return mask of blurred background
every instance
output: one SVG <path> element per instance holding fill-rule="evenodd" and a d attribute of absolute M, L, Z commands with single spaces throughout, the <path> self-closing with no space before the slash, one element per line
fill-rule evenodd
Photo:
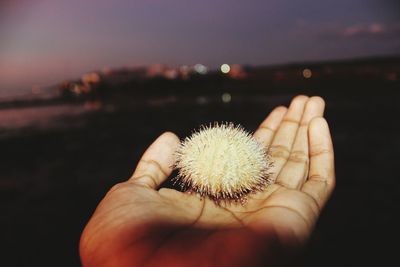
<path fill-rule="evenodd" d="M 0 0 L 0 206 L 1 266 L 79 266 L 78 244 L 81 231 L 101 199 L 111 186 L 128 178 L 146 147 L 161 133 L 168 130 L 185 137 L 201 124 L 216 121 L 233 121 L 252 131 L 276 105 L 287 105 L 292 97 L 298 94 L 317 95 L 324 97 L 327 103 L 326 115 L 333 134 L 336 156 L 337 188 L 321 218 L 299 266 L 378 266 L 388 264 L 396 256 L 394 231 L 397 227 L 400 186 L 398 169 L 400 144 L 400 5 L 398 1 L 366 0 L 305 1 L 271 0 L 228 1 L 138 0 L 68 0 Z"/>

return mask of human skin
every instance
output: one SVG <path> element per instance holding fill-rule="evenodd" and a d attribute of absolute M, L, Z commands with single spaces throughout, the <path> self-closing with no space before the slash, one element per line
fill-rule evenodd
<path fill-rule="evenodd" d="M 292 257 L 309 238 L 322 209 L 333 191 L 335 183 L 333 145 L 327 123 L 323 117 L 325 102 L 319 97 L 296 96 L 288 107 L 278 107 L 273 110 L 254 133 L 254 137 L 267 148 L 274 163 L 271 177 L 275 182 L 262 191 L 249 195 L 245 204 L 233 203 L 222 203 L 218 205 L 206 198 L 201 198 L 197 195 L 159 187 L 171 174 L 174 161 L 173 154 L 179 144 L 179 139 L 175 134 L 168 132 L 160 136 L 145 152 L 130 179 L 111 188 L 99 205 L 82 233 L 80 244 L 80 253 L 83 266 L 255 266 L 277 266 L 289 264 Z"/>

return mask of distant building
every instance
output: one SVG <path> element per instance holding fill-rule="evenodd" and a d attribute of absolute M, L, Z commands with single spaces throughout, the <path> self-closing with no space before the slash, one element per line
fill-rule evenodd
<path fill-rule="evenodd" d="M 230 66 L 230 69 L 228 74 L 231 78 L 238 79 L 243 79 L 247 77 L 247 75 L 242 65 L 236 64 L 234 64 Z"/>
<path fill-rule="evenodd" d="M 147 68 L 147 77 L 153 78 L 154 77 L 163 77 L 166 70 L 168 69 L 166 65 L 162 64 L 153 64 Z"/>
<path fill-rule="evenodd" d="M 209 69 L 205 66 L 201 64 L 197 64 L 193 66 L 190 66 L 184 65 L 177 68 L 173 68 L 166 66 L 168 65 L 160 64 L 155 64 L 148 67 L 146 76 L 147 78 L 162 77 L 171 80 L 180 79 L 184 80 L 189 79 L 192 74 L 206 74 L 208 70 Z"/>
<path fill-rule="evenodd" d="M 81 78 L 81 80 L 83 84 L 88 86 L 99 83 L 101 79 L 100 75 L 98 73 L 94 72 L 84 74 Z"/>
<path fill-rule="evenodd" d="M 113 70 L 112 68 L 108 67 L 104 67 L 101 72 L 103 73 L 101 74 L 108 75 L 112 74 Z"/>
<path fill-rule="evenodd" d="M 79 81 L 77 82 L 63 81 L 60 86 L 60 92 L 62 96 L 67 97 L 79 97 L 83 95 L 89 94 L 92 90 L 90 86 L 88 85 L 86 85 Z"/>
<path fill-rule="evenodd" d="M 176 69 L 171 69 L 173 68 L 165 70 L 164 74 L 163 76 L 168 79 L 173 80 L 178 78 L 179 74 L 178 70 Z"/>
<path fill-rule="evenodd" d="M 186 80 L 190 77 L 191 72 L 193 71 L 192 68 L 186 65 L 183 65 L 179 67 L 179 75 L 181 79 Z"/>

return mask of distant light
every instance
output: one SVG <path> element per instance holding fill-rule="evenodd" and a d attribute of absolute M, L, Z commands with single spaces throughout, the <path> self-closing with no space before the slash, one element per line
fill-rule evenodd
<path fill-rule="evenodd" d="M 181 65 L 183 66 L 180 66 L 180 71 L 183 72 L 188 72 L 189 70 L 189 66 L 185 65 Z"/>
<path fill-rule="evenodd" d="M 206 74 L 208 70 L 207 67 L 201 64 L 197 64 L 194 66 L 194 70 L 198 73 L 201 74 Z"/>
<path fill-rule="evenodd" d="M 369 29 L 370 33 L 371 33 L 375 34 L 384 32 L 385 29 L 384 28 L 381 24 L 375 23 L 371 25 L 370 25 Z"/>
<path fill-rule="evenodd" d="M 223 94 L 222 94 L 221 98 L 224 103 L 228 103 L 231 102 L 232 98 L 231 94 L 229 93 L 225 93 Z"/>
<path fill-rule="evenodd" d="M 303 70 L 302 73 L 303 77 L 307 79 L 311 78 L 312 76 L 312 71 L 309 69 L 307 68 Z"/>
<path fill-rule="evenodd" d="M 201 105 L 203 105 L 207 103 L 207 98 L 204 96 L 199 96 L 198 98 L 197 96 L 196 102 Z"/>
<path fill-rule="evenodd" d="M 397 73 L 393 72 L 391 73 L 386 74 L 386 79 L 390 81 L 397 81 L 398 77 Z"/>
<path fill-rule="evenodd" d="M 229 73 L 231 68 L 230 67 L 228 64 L 222 64 L 220 68 L 221 72 L 225 74 Z"/>

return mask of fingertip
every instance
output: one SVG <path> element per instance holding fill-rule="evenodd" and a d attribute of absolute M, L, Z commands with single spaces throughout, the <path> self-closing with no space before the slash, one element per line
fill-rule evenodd
<path fill-rule="evenodd" d="M 309 97 L 304 95 L 299 95 L 295 97 L 294 97 L 291 102 L 289 106 L 289 110 L 294 110 L 299 108 L 303 109 L 309 99 Z"/>
<path fill-rule="evenodd" d="M 170 131 L 166 131 L 158 137 L 156 141 L 160 139 L 161 140 L 166 143 L 171 145 L 174 146 L 178 145 L 180 142 L 180 140 L 178 136 L 174 133 Z"/>
<path fill-rule="evenodd" d="M 321 106 L 325 106 L 325 101 L 322 97 L 318 96 L 312 96 L 309 101 L 315 102 L 316 103 L 320 105 Z"/>
<path fill-rule="evenodd" d="M 137 166 L 133 174 L 130 179 L 131 180 L 141 184 L 149 186 L 151 188 L 157 188 L 170 175 L 173 170 L 173 164 L 175 163 L 174 154 L 179 144 L 179 139 L 174 133 L 170 132 L 165 132 L 158 137 L 147 149 L 144 153 Z"/>
<path fill-rule="evenodd" d="M 293 98 L 295 99 L 308 99 L 309 97 L 310 96 L 306 95 L 300 94 L 302 95 L 298 95 Z"/>
<path fill-rule="evenodd" d="M 325 102 L 323 98 L 318 96 L 312 96 L 308 101 L 307 106 L 310 106 L 310 108 L 318 112 L 318 113 L 322 113 L 319 115 L 322 116 L 325 108 Z"/>
<path fill-rule="evenodd" d="M 287 107 L 283 106 L 279 106 L 275 108 L 272 112 L 275 112 L 279 114 L 285 114 L 287 111 Z"/>
<path fill-rule="evenodd" d="M 267 117 L 260 125 L 257 130 L 253 135 L 256 139 L 258 141 L 264 145 L 262 146 L 269 146 L 270 143 L 274 135 L 276 130 L 278 129 L 281 122 L 287 112 L 287 108 L 283 106 L 279 106 L 274 109 L 271 112 Z"/>
<path fill-rule="evenodd" d="M 174 163 L 174 159 L 173 155 L 175 152 L 180 142 L 179 138 L 175 134 L 171 132 L 165 132 L 159 136 L 149 147 L 145 152 L 142 158 L 144 160 L 157 162 L 160 166 L 164 173 L 168 173 L 172 171 L 171 167 Z"/>
<path fill-rule="evenodd" d="M 283 106 L 279 106 L 272 110 L 272 111 L 268 117 L 266 118 L 270 117 L 275 118 L 272 120 L 276 121 L 279 121 L 280 124 L 280 122 L 286 113 L 288 109 L 287 107 Z"/>
<path fill-rule="evenodd" d="M 296 122 L 301 120 L 305 107 L 309 98 L 308 96 L 303 95 L 299 95 L 295 97 L 294 97 L 290 104 L 288 109 L 285 115 L 285 118 Z"/>
<path fill-rule="evenodd" d="M 323 116 L 325 108 L 325 102 L 322 98 L 317 96 L 312 96 L 314 97 L 310 97 L 306 104 L 304 112 L 301 123 L 306 126 L 313 118 Z"/>
<path fill-rule="evenodd" d="M 264 121 L 260 124 L 259 128 L 260 128 L 264 127 L 269 128 L 274 131 L 278 128 L 281 122 L 287 111 L 287 108 L 284 106 L 279 106 L 274 109 L 271 112 Z"/>
<path fill-rule="evenodd" d="M 288 110 L 287 109 L 287 107 L 282 105 L 278 106 L 273 110 L 281 111 L 280 112 Z"/>
<path fill-rule="evenodd" d="M 310 98 L 306 95 L 301 94 L 296 96 L 293 98 L 293 101 L 297 101 L 301 100 L 302 101 L 307 100 Z"/>

